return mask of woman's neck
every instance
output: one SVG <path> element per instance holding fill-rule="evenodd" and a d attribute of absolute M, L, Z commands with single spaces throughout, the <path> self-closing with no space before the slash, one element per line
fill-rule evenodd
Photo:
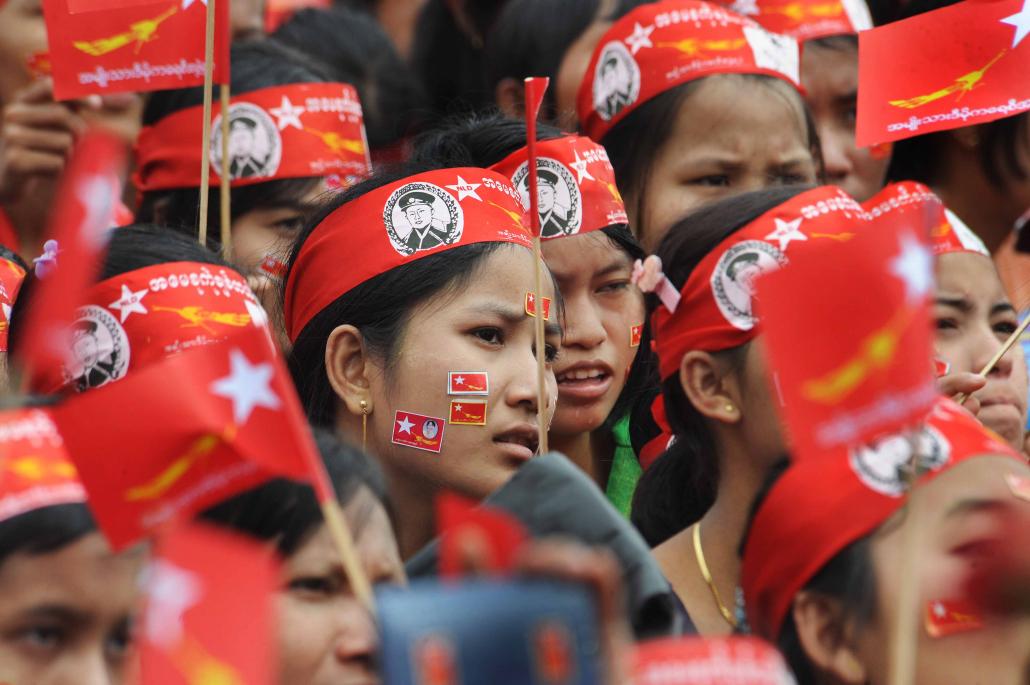
<path fill-rule="evenodd" d="M 434 503 L 432 495 L 427 496 L 426 482 L 413 482 L 402 475 L 398 476 L 385 469 L 389 485 L 389 494 L 395 517 L 395 531 L 402 560 L 406 561 L 410 559 L 435 537 L 436 531 Z"/>
<path fill-rule="evenodd" d="M 549 433 L 550 448 L 564 455 L 585 473 L 603 490 L 607 485 L 614 457 L 614 440 L 609 432 L 602 428 L 592 432 L 584 432 L 567 435 Z"/>

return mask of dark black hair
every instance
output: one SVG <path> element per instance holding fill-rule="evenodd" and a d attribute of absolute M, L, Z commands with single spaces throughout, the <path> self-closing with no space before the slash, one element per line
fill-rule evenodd
<path fill-rule="evenodd" d="M 18 265 L 27 272 L 30 270 L 28 265 L 23 258 L 11 249 L 6 246 L 0 245 L 0 259 L 5 259 Z"/>
<path fill-rule="evenodd" d="M 95 282 L 98 282 L 134 270 L 165 263 L 184 261 L 191 261 L 231 269 L 229 265 L 216 254 L 198 244 L 196 240 L 160 227 L 144 224 L 134 224 L 111 230 L 107 251 Z M 30 271 L 12 309 L 9 342 L 9 352 L 13 361 L 17 359 L 18 351 L 22 344 L 20 323 L 35 297 L 34 292 L 38 285 L 38 280 Z M 36 341 L 25 341 L 25 345 Z"/>
<path fill-rule="evenodd" d="M 633 203 L 631 216 L 635 216 L 638 224 L 635 228 L 639 235 L 647 220 L 643 212 L 645 192 L 650 180 L 652 165 L 671 134 L 680 109 L 711 75 L 676 86 L 641 104 L 611 128 L 601 141 L 607 150 L 615 171 L 617 184 L 627 201 Z M 810 151 L 816 163 L 819 179 L 823 176 L 822 155 L 815 123 L 807 106 L 795 88 L 781 79 L 763 74 L 716 74 L 721 78 L 736 78 L 752 83 L 763 84 L 775 95 L 785 100 L 796 99 L 795 103 L 803 113 Z"/>
<path fill-rule="evenodd" d="M 677 375 L 662 381 L 662 392 L 667 418 L 676 440 L 642 475 L 633 500 L 632 521 L 650 545 L 655 546 L 699 520 L 714 502 L 719 478 L 717 449 L 706 419 L 700 414 L 686 396 Z M 731 196 L 701 207 L 674 224 L 660 244 L 656 254 L 661 258 L 665 274 L 677 289 L 681 289 L 701 260 L 726 238 L 761 215 L 806 190 L 807 186 L 769 188 Z M 742 368 L 747 345 L 716 353 L 725 357 L 733 368 Z M 651 294 L 648 298 L 648 312 L 653 312 L 660 302 Z"/>
<path fill-rule="evenodd" d="M 306 541 L 323 520 L 323 515 L 314 491 L 309 484 L 282 478 L 277 478 L 237 495 L 198 514 L 200 519 L 221 525 L 263 541 L 274 541 L 281 557 L 289 557 Z M 361 450 L 339 440 L 329 431 L 315 429 L 314 436 L 322 460 L 341 507 L 346 507 L 362 488 L 367 489 L 392 517 L 392 512 L 387 499 L 385 481 L 376 464 Z"/>
<path fill-rule="evenodd" d="M 18 553 L 33 555 L 42 555 L 57 551 L 96 531 L 97 527 L 88 507 L 85 503 L 70 503 L 37 508 L 0 522 L 0 566 L 9 557 Z"/>
<path fill-rule="evenodd" d="M 876 598 L 877 588 L 875 572 L 871 555 L 870 538 L 866 536 L 853 542 L 843 549 L 814 574 L 802 589 L 835 600 L 841 607 L 844 621 L 853 621 L 860 627 L 866 625 L 875 618 L 877 602 Z M 823 682 L 803 648 L 792 613 L 788 608 L 775 642 L 794 674 L 798 685 L 819 685 Z M 788 468 L 788 462 L 784 460 L 773 467 L 756 496 L 749 513 L 747 531 L 740 545 L 740 554 L 743 554 L 751 527 L 758 512 L 769 493 Z"/>
<path fill-rule="evenodd" d="M 373 277 L 341 295 L 310 320 L 296 338 L 288 360 L 294 383 L 312 425 L 323 427 L 331 426 L 335 417 L 335 394 L 327 378 L 325 366 L 325 346 L 332 329 L 344 323 L 357 327 L 361 332 L 366 352 L 385 361 L 388 369 L 395 356 L 411 312 L 424 302 L 443 291 L 461 287 L 469 282 L 484 259 L 505 244 L 492 242 L 470 244 L 427 256 Z M 410 163 L 376 175 L 338 194 L 311 219 L 294 243 L 289 259 L 287 275 L 283 283 L 288 282 L 299 252 L 311 234 L 326 217 L 338 208 L 378 188 L 411 175 L 448 166 L 440 163 Z"/>
<path fill-rule="evenodd" d="M 308 83 L 331 81 L 328 73 L 306 56 L 278 43 L 266 40 L 254 40 L 234 44 L 231 49 L 231 93 L 238 94 L 293 83 Z M 140 196 L 135 220 L 142 223 L 158 223 L 191 236 L 196 236 L 199 211 L 199 191 L 197 186 L 146 192 Z M 298 200 L 321 183 L 320 177 L 281 179 L 235 188 L 231 192 L 231 220 L 256 209 L 299 204 Z M 147 101 L 143 114 L 143 126 L 152 125 L 170 115 L 187 108 L 202 105 L 204 89 L 195 87 L 153 92 Z M 208 246 L 215 250 L 219 248 L 220 220 L 218 209 L 219 188 L 213 187 L 209 189 Z"/>
<path fill-rule="evenodd" d="M 1020 150 L 1030 147 L 1028 119 L 1030 111 L 975 126 L 980 133 L 978 146 L 980 167 L 991 184 L 999 189 L 1004 189 L 1012 180 L 1025 181 L 1030 175 L 1030 166 L 1021 159 Z M 942 162 L 942 152 L 951 134 L 950 129 L 908 138 L 894 142 L 891 162 L 887 176 L 889 181 L 915 180 L 931 186 L 938 182 Z M 903 7 L 898 19 L 904 19 L 955 4 L 961 0 L 915 0 Z"/>
<path fill-rule="evenodd" d="M 614 21 L 650 0 L 615 0 L 609 13 L 599 16 L 606 0 L 562 0 L 559 12 L 553 0 L 509 0 L 500 13 L 486 41 L 485 60 L 488 87 L 493 94 L 498 83 L 507 78 L 515 79 L 521 83 L 524 78 L 536 76 L 556 77 L 562 61 L 570 46 L 596 21 Z M 544 121 L 554 121 L 557 115 L 555 89 L 551 88 L 546 93 L 541 115 Z"/>
<path fill-rule="evenodd" d="M 389 37 L 373 17 L 362 11 L 338 5 L 327 9 L 306 8 L 299 11 L 278 28 L 272 36 L 273 40 L 313 57 L 326 67 L 334 80 L 353 85 L 357 90 L 362 106 L 369 145 L 373 150 L 387 147 L 416 132 L 424 106 L 424 94 L 409 68 L 397 53 Z"/>

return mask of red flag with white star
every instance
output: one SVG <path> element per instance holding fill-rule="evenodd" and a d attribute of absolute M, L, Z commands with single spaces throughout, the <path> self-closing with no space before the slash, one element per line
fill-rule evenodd
<path fill-rule="evenodd" d="M 56 255 L 56 264 L 50 263 L 42 273 L 37 265 L 37 275 L 46 274 L 37 284 L 32 306 L 21 323 L 19 362 L 30 377 L 40 369 L 62 367 L 69 346 L 61 343 L 68 338 L 70 327 L 75 318 L 75 311 L 88 287 L 94 283 L 107 245 L 108 230 L 115 226 L 115 212 L 121 197 L 127 156 L 123 144 L 107 132 L 91 131 L 86 134 L 75 148 L 61 181 L 56 205 L 49 221 L 50 250 L 46 255 Z"/>
<path fill-rule="evenodd" d="M 136 541 L 166 523 L 192 514 L 275 476 L 312 482 L 321 499 L 332 492 L 288 374 L 266 332 L 252 326 L 221 343 L 170 357 L 132 374 L 120 381 L 72 398 L 55 409 L 53 413 L 89 495 L 91 508 L 113 547 L 119 548 Z"/>
<path fill-rule="evenodd" d="M 61 100 L 76 98 L 86 95 L 122 92 L 140 92 L 203 85 L 204 77 L 207 0 L 45 0 L 43 6 L 48 38 L 55 97 Z M 227 83 L 229 76 L 229 1 L 221 0 L 215 6 L 214 83 Z"/>
<path fill-rule="evenodd" d="M 274 681 L 274 599 L 278 584 L 278 572 L 272 556 L 265 547 L 238 536 L 209 527 L 193 524 L 174 529 L 159 540 L 155 555 L 143 575 L 145 603 L 140 632 L 140 685 L 189 685 L 202 682 L 230 685 L 271 685 Z"/>
<path fill-rule="evenodd" d="M 831 241 L 795 255 L 787 267 L 760 276 L 757 282 L 759 314 L 769 369 L 774 369 L 771 396 L 782 398 L 782 413 L 795 458 L 821 454 L 828 448 L 870 441 L 884 434 L 901 431 L 922 421 L 936 398 L 932 366 L 930 304 L 933 288 L 933 257 L 928 238 L 931 220 L 940 208 L 936 201 L 900 202 L 897 197 L 913 198 L 894 185 L 867 203 L 874 218 L 857 228 L 854 239 L 842 244 Z"/>
<path fill-rule="evenodd" d="M 856 143 L 860 148 L 942 130 L 969 126 L 1015 115 L 1030 109 L 1030 80 L 1026 76 L 1030 55 L 1030 0 L 993 0 L 960 3 L 859 33 L 859 77 Z"/>

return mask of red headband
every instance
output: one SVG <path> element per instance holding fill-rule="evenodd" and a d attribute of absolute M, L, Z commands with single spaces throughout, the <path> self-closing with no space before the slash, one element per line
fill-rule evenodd
<path fill-rule="evenodd" d="M 528 222 L 519 194 L 506 178 L 496 172 L 478 168 L 451 168 L 421 173 L 383 186 L 337 208 L 319 224 L 304 243 L 290 271 L 285 290 L 284 311 L 287 336 L 294 342 L 309 321 L 337 298 L 373 277 L 426 256 L 454 248 L 482 242 L 504 242 L 527 246 L 531 244 Z"/>
<path fill-rule="evenodd" d="M 66 452 L 63 441 L 49 414 L 43 409 L 19 409 L 0 413 L 0 452 L 4 456 L 0 463 L 0 522 L 30 511 L 54 505 L 86 502 L 86 493 Z"/>
<path fill-rule="evenodd" d="M 847 241 L 853 234 L 857 221 L 865 221 L 867 214 L 860 204 L 837 187 L 824 186 L 803 193 L 762 215 L 727 238 L 708 254 L 693 271 L 680 292 L 680 300 L 673 313 L 664 304 L 654 311 L 652 323 L 661 376 L 664 380 L 677 373 L 682 356 L 691 349 L 718 351 L 740 346 L 755 337 L 757 320 L 752 313 L 752 285 L 755 275 L 787 264 L 790 256 L 820 240 Z"/>
<path fill-rule="evenodd" d="M 538 184 L 553 188 L 552 197 L 545 202 L 545 195 L 541 193 L 541 217 L 542 239 L 546 240 L 629 223 L 624 204 L 615 182 L 615 174 L 605 149 L 588 138 L 572 135 L 537 143 Z M 527 148 L 523 147 L 490 168 L 508 177 L 521 194 L 524 207 L 529 211 Z"/>
<path fill-rule="evenodd" d="M 262 89 L 232 96 L 230 109 L 231 186 L 236 187 L 286 178 L 339 177 L 345 186 L 368 176 L 370 167 L 361 106 L 354 87 L 340 83 L 299 83 Z M 140 192 L 199 186 L 201 169 L 202 107 L 196 106 L 174 113 L 143 129 L 137 143 L 137 170 L 134 180 Z M 221 116 L 216 107 L 212 114 L 210 166 L 212 185 L 219 185 L 221 166 Z"/>
<path fill-rule="evenodd" d="M 641 6 L 614 23 L 597 44 L 578 94 L 577 110 L 582 130 L 599 142 L 611 128 L 639 105 L 676 86 L 708 75 L 724 73 L 745 73 L 764 74 L 780 78 L 799 88 L 800 47 L 793 38 L 768 33 L 755 22 L 718 6 L 695 0 L 668 0 Z"/>
<path fill-rule="evenodd" d="M 942 213 L 940 220 L 931 232 L 932 245 L 935 255 L 939 256 L 943 254 L 957 252 L 970 252 L 982 255 L 990 258 L 990 254 L 983 242 L 974 232 L 951 211 L 945 209 Z"/>
<path fill-rule="evenodd" d="M 0 352 L 6 352 L 8 348 L 8 340 L 11 309 L 16 299 L 26 275 L 25 270 L 14 261 L 0 257 Z"/>
<path fill-rule="evenodd" d="M 769 31 L 795 38 L 801 42 L 828 36 L 853 34 L 872 28 L 872 21 L 868 7 L 863 0 L 735 0 L 726 6 L 733 11 L 753 19 Z"/>
<path fill-rule="evenodd" d="M 905 503 L 905 467 L 910 461 L 910 448 L 905 436 L 892 436 L 869 446 L 837 450 L 793 464 L 774 485 L 759 508 L 747 537 L 742 566 L 741 586 L 746 599 L 749 621 L 755 634 L 770 640 L 777 639 L 794 596 L 816 573 L 847 546 L 871 533 Z M 941 397 L 926 423 L 920 440 L 922 467 L 929 470 L 920 480 L 928 481 L 960 462 L 981 455 L 998 454 L 1020 459 L 1009 447 L 952 401 Z"/>
<path fill-rule="evenodd" d="M 70 384 L 80 391 L 118 380 L 130 371 L 190 348 L 219 342 L 245 326 L 267 326 L 267 317 L 244 278 L 235 272 L 218 266 L 193 262 L 174 262 L 133 270 L 102 281 L 91 288 L 72 328 L 69 361 L 63 368 L 52 368 L 41 374 L 41 388 L 55 390 Z"/>

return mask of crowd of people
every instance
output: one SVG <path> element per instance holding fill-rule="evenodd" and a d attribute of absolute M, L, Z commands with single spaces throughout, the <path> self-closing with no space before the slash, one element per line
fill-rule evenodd
<path fill-rule="evenodd" d="M 228 112 L 199 86 L 56 99 L 44 0 L 0 0 L 0 684 L 508 684 L 1030 685 L 1030 394 L 1023 323 L 1030 310 L 1030 39 L 1030 0 L 368 0 L 327 3 L 231 0 Z M 126 187 L 78 171 L 93 135 L 127 151 Z M 220 586 L 183 560 L 209 535 L 217 551 L 253 554 L 222 564 Z M 770 300 L 775 276 L 807 277 L 789 304 Z M 104 237 L 69 232 L 69 197 Z M 798 421 L 807 400 L 834 417 L 835 432 L 814 412 Z M 879 103 L 879 80 L 910 84 Z M 869 271 L 878 244 L 893 252 L 881 271 Z M 528 79 L 549 78 L 539 111 Z"/>

